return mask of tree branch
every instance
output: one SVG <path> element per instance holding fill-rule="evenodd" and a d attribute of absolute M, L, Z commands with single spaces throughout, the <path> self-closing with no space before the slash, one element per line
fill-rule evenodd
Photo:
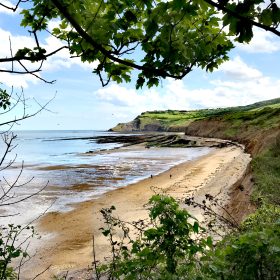
<path fill-rule="evenodd" d="M 24 120 L 32 117 L 36 115 L 42 111 L 45 110 L 45 109 L 50 102 L 56 97 L 54 96 L 53 98 L 48 101 L 48 102 L 43 105 L 40 105 L 40 109 L 35 112 L 31 114 L 27 114 L 25 113 L 20 117 L 18 118 L 16 117 L 13 119 L 12 120 L 1 123 L 0 122 L 0 127 L 6 125 L 8 125 L 12 123 L 16 123 L 16 122 Z M 37 104 L 39 104 L 38 101 Z"/>
<path fill-rule="evenodd" d="M 69 22 L 75 29 L 82 38 L 87 42 L 94 48 L 98 50 L 104 55 L 108 58 L 113 61 L 132 68 L 143 71 L 151 72 L 158 76 L 175 78 L 176 79 L 180 79 L 184 77 L 184 76 L 192 70 L 188 66 L 182 75 L 174 75 L 167 73 L 164 69 L 160 69 L 152 68 L 141 65 L 139 65 L 129 61 L 121 59 L 118 57 L 114 56 L 111 52 L 107 50 L 101 45 L 94 40 L 79 24 L 71 15 L 68 11 L 66 7 L 58 0 L 51 0 L 54 5 L 59 11 Z"/>
<path fill-rule="evenodd" d="M 275 28 L 268 26 L 267 26 L 252 19 L 245 17 L 234 11 L 226 7 L 222 4 L 215 2 L 211 0 L 204 0 L 205 2 L 214 7 L 234 17 L 243 21 L 248 22 L 255 26 L 265 30 L 273 33 L 278 36 L 280 36 L 280 31 L 279 31 Z"/>
<path fill-rule="evenodd" d="M 0 64 L 1 62 L 5 62 L 22 61 L 24 60 L 29 61 L 33 61 L 34 59 L 35 58 L 31 58 L 27 56 L 21 57 L 21 58 L 14 56 L 15 57 L 5 58 L 0 58 Z M 63 49 L 68 49 L 68 46 L 64 46 L 62 47 L 61 47 L 52 52 L 51 52 L 48 54 L 42 56 L 42 60 L 46 60 L 49 57 L 55 54 Z"/>

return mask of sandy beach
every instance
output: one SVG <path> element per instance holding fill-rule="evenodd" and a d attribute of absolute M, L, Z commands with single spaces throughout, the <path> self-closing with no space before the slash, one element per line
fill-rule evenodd
<path fill-rule="evenodd" d="M 133 221 L 147 217 L 147 212 L 143 205 L 145 205 L 153 194 L 155 189 L 159 192 L 163 192 L 176 198 L 181 200 L 188 195 L 193 195 L 198 199 L 202 198 L 207 193 L 220 197 L 226 203 L 229 199 L 231 188 L 244 174 L 251 157 L 243 152 L 242 147 L 231 146 L 217 149 L 208 154 L 193 161 L 180 164 L 163 173 L 122 188 L 107 193 L 97 199 L 77 204 L 73 210 L 65 213 L 52 212 L 45 215 L 39 220 L 37 227 L 42 238 L 33 244 L 41 248 L 40 249 L 25 268 L 21 279 L 30 279 L 48 267 L 51 267 L 44 274 L 35 279 L 51 279 L 52 275 L 57 275 L 64 272 L 84 269 L 91 266 L 93 260 L 92 245 L 92 237 L 95 236 L 95 247 L 97 259 L 102 260 L 108 253 L 108 243 L 99 230 L 103 223 L 100 210 L 105 207 L 115 206 L 117 210 L 115 212 L 122 220 L 129 221 Z M 193 214 L 200 219 L 201 213 L 197 209 Z M 72 279 L 84 279 L 83 276 L 76 276 Z"/>

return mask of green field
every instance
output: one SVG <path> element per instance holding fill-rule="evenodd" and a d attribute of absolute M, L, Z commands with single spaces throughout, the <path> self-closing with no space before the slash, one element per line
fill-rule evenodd
<path fill-rule="evenodd" d="M 280 98 L 271 100 L 260 102 L 251 105 L 235 107 L 211 109 L 207 109 L 187 111 L 170 110 L 164 111 L 148 111 L 143 113 L 137 117 L 140 121 L 140 130 L 145 130 L 145 126 L 149 124 L 157 124 L 163 127 L 163 130 L 167 130 L 171 127 L 182 126 L 180 127 L 186 126 L 195 121 L 208 119 L 213 120 L 225 121 L 234 126 L 239 126 L 246 122 L 246 125 L 252 126 L 271 127 L 279 123 L 280 117 Z"/>

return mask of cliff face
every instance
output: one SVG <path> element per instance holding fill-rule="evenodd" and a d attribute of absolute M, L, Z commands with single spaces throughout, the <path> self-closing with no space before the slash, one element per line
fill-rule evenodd
<path fill-rule="evenodd" d="M 111 131 L 120 132 L 124 132 L 143 131 L 166 131 L 165 127 L 161 125 L 158 121 L 154 120 L 149 123 L 146 123 L 142 121 L 140 116 L 139 116 L 134 119 L 134 120 L 127 123 L 120 123 L 116 126 L 113 128 L 109 130 Z"/>
<path fill-rule="evenodd" d="M 194 136 L 207 137 L 211 137 L 230 140 L 238 142 L 244 144 L 246 148 L 246 151 L 253 155 L 257 154 L 273 143 L 280 132 L 280 122 L 278 126 L 259 128 L 261 127 L 250 127 L 246 125 L 241 125 L 238 130 L 232 126 L 232 124 L 223 121 L 213 120 L 203 120 L 194 122 L 185 128 L 185 134 Z"/>
<path fill-rule="evenodd" d="M 280 99 L 272 100 L 261 102 L 246 106 L 221 109 L 202 110 L 192 111 L 176 111 L 172 110 L 162 111 L 145 112 L 138 116 L 131 122 L 119 124 L 110 131 L 126 132 L 141 131 L 154 131 L 183 132 L 187 135 L 193 136 L 210 137 L 233 140 L 241 143 L 245 145 L 248 152 L 252 154 L 256 154 L 268 146 L 274 141 L 277 134 L 280 133 Z"/>
<path fill-rule="evenodd" d="M 132 121 L 127 123 L 120 123 L 118 124 L 114 127 L 110 129 L 109 130 L 109 131 L 122 132 L 126 132 L 139 131 L 139 126 L 138 128 L 137 124 L 135 120 Z"/>

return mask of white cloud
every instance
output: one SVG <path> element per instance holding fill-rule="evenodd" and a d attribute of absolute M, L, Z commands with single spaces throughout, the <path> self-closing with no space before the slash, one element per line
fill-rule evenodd
<path fill-rule="evenodd" d="M 48 30 L 51 31 L 55 28 L 59 27 L 59 25 L 61 22 L 61 20 L 57 19 L 55 20 L 50 20 L 48 23 Z"/>
<path fill-rule="evenodd" d="M 0 82 L 4 84 L 9 87 L 21 88 L 26 88 L 28 87 L 30 83 L 37 84 L 39 81 L 40 80 L 32 75 L 26 74 L 18 75 L 20 74 L 13 74 L 2 72 L 4 73 L 0 73 Z"/>
<path fill-rule="evenodd" d="M 84 69 L 85 70 L 94 70 L 92 69 L 98 65 L 95 63 L 90 63 L 92 64 L 85 62 L 84 64 L 78 57 L 72 58 L 71 58 L 68 50 L 67 49 L 63 49 L 54 55 L 48 58 L 48 59 L 44 64 L 44 70 L 48 71 L 61 70 L 59 69 L 69 68 L 73 66 L 78 66 Z M 45 39 L 45 44 L 44 42 L 41 46 L 45 48 L 46 50 L 53 51 L 59 48 L 64 46 L 64 45 L 61 41 L 56 38 L 52 36 L 50 36 Z"/>
<path fill-rule="evenodd" d="M 247 44 L 235 43 L 238 48 L 243 51 L 250 53 L 271 53 L 276 52 L 280 50 L 280 41 L 279 37 L 268 31 L 265 31 L 259 28 L 254 28 L 253 31 L 254 32 L 254 36 L 252 40 Z"/>
<path fill-rule="evenodd" d="M 34 41 L 31 36 L 13 35 L 8 31 L 1 28 L 0 29 L 0 35 L 1 41 L 0 56 L 3 57 L 8 57 L 11 55 L 10 50 L 10 44 L 9 39 L 10 37 L 13 53 L 14 54 L 15 54 L 17 50 L 24 47 L 25 46 L 31 48 L 33 48 L 35 46 Z"/>
<path fill-rule="evenodd" d="M 82 63 L 79 58 L 70 58 L 70 53 L 65 49 L 48 58 L 44 63 L 42 70 L 46 72 L 49 71 L 54 71 L 61 70 L 75 66 L 78 66 L 85 70 L 93 70 L 97 63 Z M 11 57 L 10 42 L 11 40 L 12 54 L 14 55 L 17 51 L 19 49 L 26 47 L 31 49 L 35 47 L 35 42 L 31 36 L 14 35 L 8 31 L 0 28 L 0 36 L 1 40 L 0 57 L 3 58 L 7 57 Z M 11 80 L 15 79 L 15 81 L 14 86 L 19 87 L 21 86 L 26 87 L 28 86 L 29 82 L 33 81 L 33 77 L 28 77 L 31 75 L 23 75 L 19 78 L 17 75 L 16 80 L 14 75 L 7 73 L 0 73 L 0 81 L 8 85 L 10 85 Z M 49 35 L 40 45 L 48 51 L 46 52 L 51 52 L 63 46 L 63 43 L 54 37 Z M 29 70 L 37 69 L 40 64 L 26 61 L 24 64 Z M 11 63 L 1 63 L 1 69 L 11 69 L 12 65 Z M 23 71 L 22 67 L 18 63 L 14 62 L 13 69 Z"/>
<path fill-rule="evenodd" d="M 191 89 L 181 80 L 177 80 L 167 79 L 165 87 L 146 91 L 139 93 L 134 89 L 130 89 L 121 85 L 112 84 L 105 88 L 102 88 L 95 92 L 95 95 L 104 106 L 109 105 L 111 110 L 120 112 L 128 116 L 121 121 L 126 121 L 140 113 L 147 110 L 176 109 L 183 110 L 187 109 L 204 108 L 212 108 L 245 105 L 263 100 L 279 97 L 280 80 L 273 80 L 272 78 L 264 76 L 260 71 L 249 66 L 242 61 L 240 57 L 236 57 L 231 61 L 225 63 L 223 67 L 216 75 L 219 74 L 218 79 L 212 81 L 208 88 L 197 87 L 196 89 Z"/>
<path fill-rule="evenodd" d="M 239 81 L 251 79 L 252 80 L 259 79 L 262 75 L 262 73 L 258 70 L 254 68 L 249 66 L 238 56 L 231 60 L 226 62 L 221 65 L 215 72 L 222 71 L 229 79 L 234 80 L 241 80 Z"/>

